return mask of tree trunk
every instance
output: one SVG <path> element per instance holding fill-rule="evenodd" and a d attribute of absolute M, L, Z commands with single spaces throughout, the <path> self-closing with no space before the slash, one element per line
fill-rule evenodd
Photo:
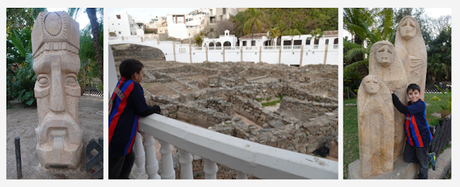
<path fill-rule="evenodd" d="M 94 8 L 87 8 L 86 10 L 90 21 L 92 34 L 93 36 L 94 48 L 95 46 L 96 59 L 98 66 L 100 79 L 103 84 L 103 60 L 102 51 L 100 43 L 99 23 L 97 21 L 96 13 L 96 9 Z"/>

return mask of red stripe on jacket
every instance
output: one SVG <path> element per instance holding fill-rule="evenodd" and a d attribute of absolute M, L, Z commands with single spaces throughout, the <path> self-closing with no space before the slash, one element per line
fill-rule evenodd
<path fill-rule="evenodd" d="M 418 142 L 420 146 L 420 147 L 424 147 L 422 139 L 420 135 L 420 133 L 417 125 L 415 119 L 415 118 L 412 114 L 411 119 L 412 123 L 413 123 L 415 134 L 418 140 Z"/>
<path fill-rule="evenodd" d="M 126 106 L 128 97 L 131 91 L 133 90 L 134 84 L 130 84 L 124 93 L 125 93 L 125 96 L 120 103 L 117 114 L 116 113 L 109 128 L 109 145 L 118 121 L 121 114 L 122 114 L 125 107 Z"/>

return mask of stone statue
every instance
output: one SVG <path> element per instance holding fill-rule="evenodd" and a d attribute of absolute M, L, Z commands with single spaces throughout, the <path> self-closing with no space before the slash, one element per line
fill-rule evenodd
<path fill-rule="evenodd" d="M 413 17 L 409 16 L 405 16 L 400 22 L 396 34 L 395 43 L 395 47 L 397 52 L 401 59 L 405 69 L 407 77 L 408 84 L 414 83 L 420 86 L 421 90 L 421 97 L 423 100 L 424 96 L 427 67 L 427 53 L 425 43 L 421 33 L 420 27 L 417 21 Z"/>
<path fill-rule="evenodd" d="M 393 170 L 394 123 L 394 111 L 392 102 L 392 98 L 387 86 L 375 75 L 367 75 L 362 81 L 358 93 L 358 113 L 359 135 L 359 149 L 361 173 L 362 178 L 368 178 L 375 175 Z"/>
<path fill-rule="evenodd" d="M 80 67 L 80 62 L 78 54 L 79 48 L 79 24 L 74 20 L 65 12 L 41 12 L 38 16 L 34 24 L 32 34 L 32 50 L 34 59 L 33 68 L 37 76 L 37 80 L 34 87 L 39 119 L 38 127 L 35 129 L 37 142 L 36 148 L 40 163 L 44 168 L 77 168 L 80 162 L 82 147 L 82 131 L 78 124 L 78 101 L 80 94 L 80 88 L 77 77 Z"/>
<path fill-rule="evenodd" d="M 407 82 L 406 73 L 400 59 L 393 46 L 391 42 L 385 41 L 379 41 L 374 44 L 371 48 L 369 60 L 369 69 L 370 75 L 374 75 L 380 79 L 387 87 L 393 90 L 398 97 L 402 103 L 406 103 L 406 96 Z M 404 115 L 395 109 L 394 110 L 394 158 L 397 158 L 402 155 L 405 141 L 404 121 L 405 119 Z M 387 88 L 388 93 L 389 95 L 389 91 Z"/>

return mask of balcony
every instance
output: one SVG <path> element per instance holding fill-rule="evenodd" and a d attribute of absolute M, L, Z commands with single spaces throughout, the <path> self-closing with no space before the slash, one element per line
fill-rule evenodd
<path fill-rule="evenodd" d="M 338 179 L 338 163 L 327 159 L 289 151 L 260 144 L 212 131 L 169 118 L 155 114 L 139 120 L 139 129 L 144 132 L 144 143 L 140 134 L 137 135 L 133 150 L 135 151 L 136 159 L 130 178 L 169 179 L 175 179 L 175 172 L 173 168 L 172 149 L 170 145 L 173 145 L 179 152 L 180 173 L 181 179 L 193 179 L 192 165 L 193 155 L 197 155 L 203 158 L 205 162 L 204 169 L 205 179 L 216 179 L 216 174 L 218 169 L 216 163 L 219 163 L 237 171 L 237 179 L 246 179 L 248 174 L 259 178 L 274 179 Z M 156 158 L 154 145 L 155 141 L 153 137 L 157 139 L 161 145 L 160 151 L 162 160 L 162 171 L 160 175 L 158 173 L 159 164 Z"/>

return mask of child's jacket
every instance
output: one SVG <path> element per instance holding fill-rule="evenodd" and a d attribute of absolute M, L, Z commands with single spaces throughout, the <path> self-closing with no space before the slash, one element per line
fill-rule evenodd
<path fill-rule="evenodd" d="M 149 109 L 149 107 L 146 103 L 143 90 L 140 84 L 138 83 L 122 77 L 117 84 L 115 91 L 112 95 L 110 103 L 109 122 L 109 157 L 114 158 L 121 157 L 130 153 L 137 133 L 138 127 L 139 113 L 140 113 Z"/>

